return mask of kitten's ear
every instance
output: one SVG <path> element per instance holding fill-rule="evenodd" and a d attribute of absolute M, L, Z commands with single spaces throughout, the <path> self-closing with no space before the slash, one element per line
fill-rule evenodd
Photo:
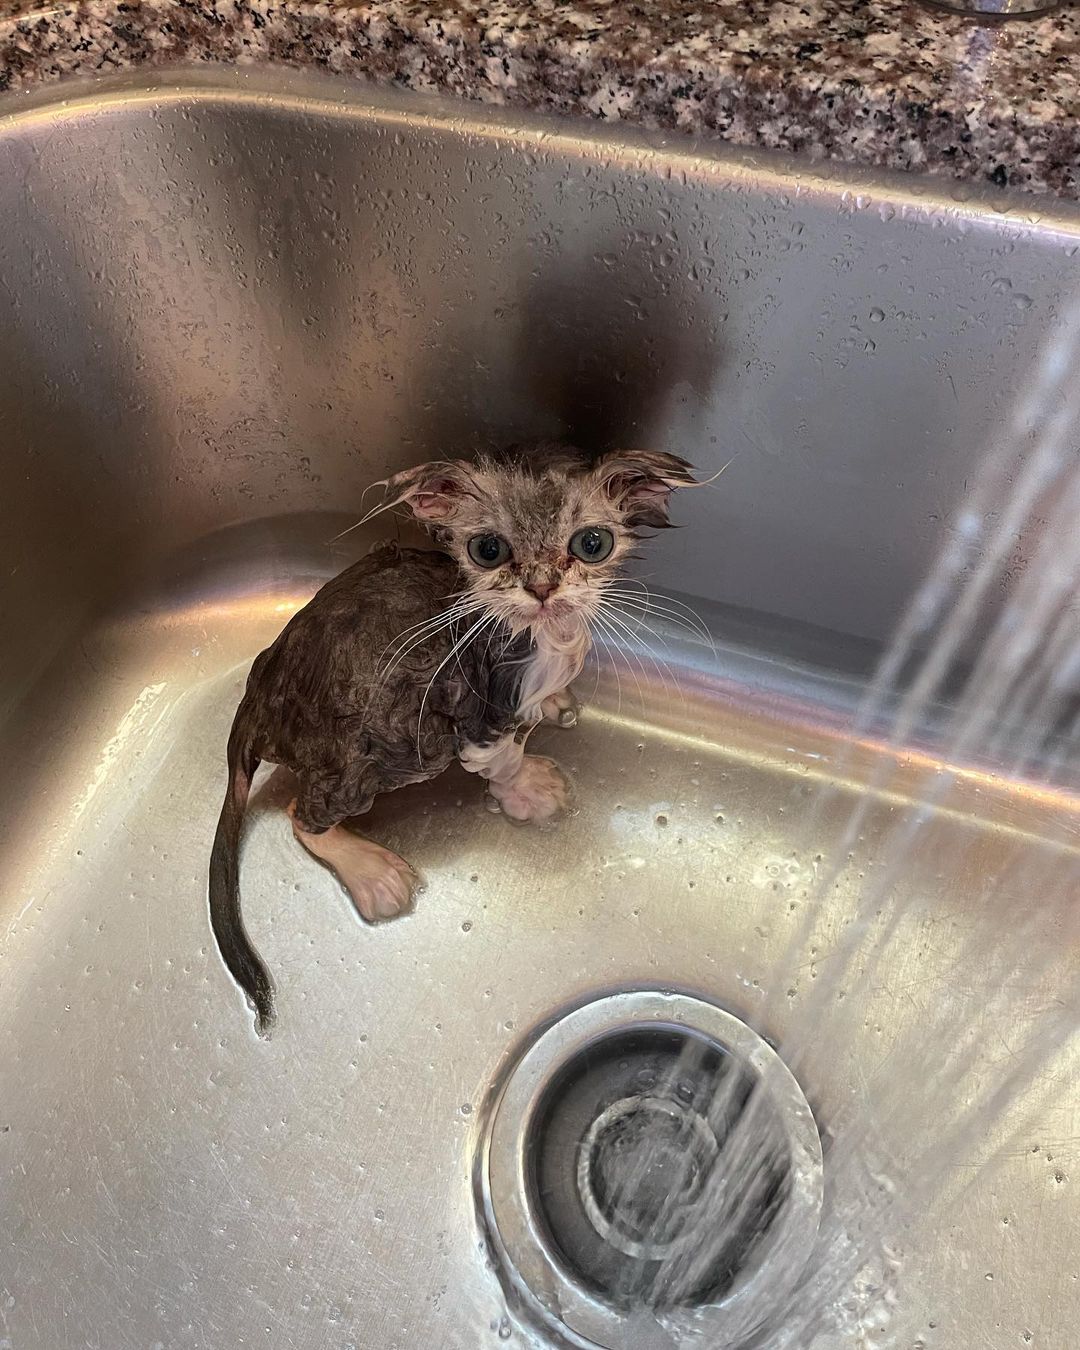
<path fill-rule="evenodd" d="M 405 503 L 416 517 L 424 523 L 437 523 L 450 520 L 456 512 L 463 498 L 476 495 L 476 487 L 469 465 L 464 461 L 441 461 L 417 466 L 394 475 L 385 482 L 386 492 L 382 510 Z"/>
<path fill-rule="evenodd" d="M 686 460 L 668 453 L 632 450 L 607 452 L 595 465 L 594 471 L 604 491 L 622 512 L 624 520 L 628 525 L 662 529 L 671 525 L 668 508 L 670 494 L 677 488 L 695 485 L 692 467 Z"/>

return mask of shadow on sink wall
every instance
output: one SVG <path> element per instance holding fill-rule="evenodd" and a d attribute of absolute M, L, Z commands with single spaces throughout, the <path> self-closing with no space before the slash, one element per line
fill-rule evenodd
<path fill-rule="evenodd" d="M 373 342 L 371 300 L 361 289 L 375 288 L 392 347 L 400 356 L 398 399 L 386 406 L 384 432 L 398 431 L 411 450 L 406 456 L 393 444 L 371 445 L 371 421 L 358 424 L 358 458 L 386 460 L 388 468 L 440 455 L 459 456 L 520 441 L 561 439 L 595 452 L 626 444 L 669 450 L 700 459 L 700 448 L 682 430 L 687 421 L 705 423 L 726 354 L 720 336 L 724 304 L 722 283 L 689 275 L 666 234 L 663 185 L 648 181 L 646 190 L 623 197 L 600 191 L 587 212 L 576 209 L 557 229 L 551 218 L 552 199 L 558 196 L 560 166 L 540 158 L 511 188 L 497 180 L 489 194 L 459 201 L 464 217 L 457 250 L 435 217 L 411 222 L 408 237 L 380 258 L 353 259 L 367 275 L 355 278 L 359 312 L 330 318 L 340 328 L 331 348 L 353 350 L 369 377 L 379 369 L 385 341 Z M 485 240 L 487 257 L 480 258 L 477 240 Z"/>
<path fill-rule="evenodd" d="M 518 333 L 517 360 L 523 384 L 537 409 L 547 409 L 563 438 L 593 452 L 629 445 L 670 450 L 694 458 L 694 448 L 670 443 L 675 399 L 689 395 L 700 409 L 708 405 L 724 356 L 702 302 L 702 289 L 682 284 L 678 274 L 656 278 L 658 249 L 638 238 L 628 249 L 625 235 L 597 243 L 590 256 L 554 257 L 530 279 L 522 301 L 523 318 Z"/>

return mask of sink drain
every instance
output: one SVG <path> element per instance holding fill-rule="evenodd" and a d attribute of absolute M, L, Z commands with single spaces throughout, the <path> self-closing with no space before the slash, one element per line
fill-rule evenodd
<path fill-rule="evenodd" d="M 743 1022 L 721 1009 L 686 995 L 638 991 L 603 998 L 563 1016 L 526 1048 L 506 1079 L 487 1120 L 479 1174 L 481 1206 L 504 1279 L 538 1321 L 568 1344 L 605 1350 L 655 1350 L 679 1344 L 690 1329 L 735 1348 L 748 1341 L 795 1286 L 816 1236 L 822 1200 L 822 1153 L 816 1123 L 796 1081 L 773 1050 Z"/>
<path fill-rule="evenodd" d="M 693 1114 L 678 1102 L 659 1097 L 640 1095 L 621 1099 L 602 1111 L 590 1127 L 578 1154 L 577 1192 L 594 1228 L 604 1242 L 636 1260 L 659 1261 L 676 1253 L 682 1226 L 678 1211 L 698 1198 L 719 1151 L 715 1135 L 702 1116 Z M 641 1183 L 631 1190 L 624 1183 L 626 1174 L 638 1172 Z"/>

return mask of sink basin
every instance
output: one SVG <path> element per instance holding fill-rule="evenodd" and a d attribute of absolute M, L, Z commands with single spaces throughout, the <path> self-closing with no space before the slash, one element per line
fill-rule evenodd
<path fill-rule="evenodd" d="M 407 1350 L 539 1343 L 490 1256 L 473 1181 L 492 1093 L 509 1066 L 559 1014 L 617 990 L 677 990 L 723 1008 L 782 1046 L 838 943 L 897 797 L 879 795 L 794 979 L 781 959 L 850 809 L 851 783 L 833 773 L 872 662 L 948 529 L 989 437 L 1014 404 L 1076 263 L 1080 218 L 1065 206 L 954 195 L 948 186 L 388 94 L 279 71 L 71 85 L 0 103 L 0 521 L 0 795 L 0 1347 L 317 1347 Z M 593 448 L 631 442 L 685 454 L 718 482 L 677 502 L 681 529 L 651 544 L 641 576 L 698 610 L 716 645 L 662 624 L 626 653 L 604 652 L 582 679 L 580 725 L 537 733 L 574 780 L 577 812 L 550 831 L 515 827 L 484 810 L 475 783 L 456 771 L 376 804 L 371 832 L 412 861 L 426 880 L 415 914 L 375 930 L 356 919 L 336 883 L 293 844 L 273 777 L 256 794 L 242 862 L 246 920 L 279 986 L 279 1028 L 261 1043 L 211 941 L 205 864 L 223 789 L 225 739 L 250 660 L 318 586 L 378 536 L 371 530 L 329 542 L 359 516 L 364 488 L 396 467 L 485 445 L 553 435 Z M 1034 1073 L 1028 1115 L 989 1118 L 928 1201 L 904 1217 L 889 1324 L 824 1332 L 820 1345 L 1066 1350 L 1080 1321 L 1080 1060 Z M 824 1135 L 852 1101 L 905 1098 L 881 1126 L 884 1145 L 932 1152 L 939 1102 L 921 1097 L 919 1069 L 942 992 L 978 987 L 954 962 L 957 929 L 1008 927 L 1008 906 L 987 904 L 983 884 L 1018 838 L 1037 838 L 1050 805 L 1024 785 L 999 781 L 952 816 L 896 883 L 917 907 L 910 942 L 872 983 L 850 987 L 845 1034 L 810 1045 L 797 1074 Z M 1028 989 L 973 1023 L 996 1063 L 1026 1015 Z M 823 782 L 835 789 L 806 838 L 807 801 Z"/>

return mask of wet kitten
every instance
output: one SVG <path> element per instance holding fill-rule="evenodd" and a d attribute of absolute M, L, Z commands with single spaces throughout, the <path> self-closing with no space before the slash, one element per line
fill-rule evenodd
<path fill-rule="evenodd" d="M 255 661 L 228 740 L 229 785 L 217 829 L 210 866 L 210 919 L 226 965 L 255 1009 L 257 1030 L 266 1035 L 274 1017 L 272 981 L 242 926 L 239 891 L 239 838 L 253 774 L 261 761 L 288 766 L 298 779 L 298 797 L 289 809 L 297 839 L 336 872 L 365 920 L 389 919 L 409 906 L 415 877 L 404 859 L 341 825 L 369 809 L 376 794 L 437 775 L 456 758 L 467 771 L 481 775 L 497 808 L 518 821 L 545 821 L 566 805 L 567 785 L 553 761 L 524 753 L 528 732 L 546 716 L 566 724 L 574 719 L 568 685 L 580 673 L 590 646 L 590 622 L 644 528 L 667 527 L 669 493 L 694 482 L 689 464 L 675 456 L 637 451 L 613 452 L 593 460 L 569 446 L 543 445 L 486 458 L 421 465 L 389 478 L 380 511 L 403 504 L 428 528 L 443 551 L 381 547 L 327 584 Z"/>

